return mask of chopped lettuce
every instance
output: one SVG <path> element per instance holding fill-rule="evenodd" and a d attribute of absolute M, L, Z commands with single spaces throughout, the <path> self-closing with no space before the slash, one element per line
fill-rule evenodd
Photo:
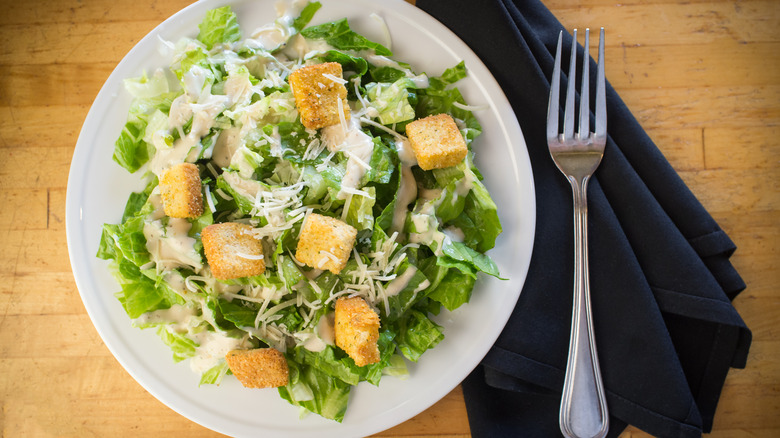
<path fill-rule="evenodd" d="M 501 277 L 497 267 L 487 253 L 502 230 L 497 210 L 472 159 L 481 127 L 455 85 L 468 74 L 463 62 L 434 77 L 415 72 L 410 65 L 390 59 L 390 50 L 352 31 L 346 19 L 307 27 L 321 4 L 310 1 L 296 17 L 281 17 L 264 29 L 283 40 L 268 43 L 243 36 L 236 15 L 228 5 L 208 12 L 195 39 L 185 38 L 178 42 L 169 68 L 124 81 L 132 100 L 126 123 L 114 144 L 114 160 L 131 173 L 145 168 L 146 189 L 130 195 L 119 223 L 104 225 L 97 256 L 108 261 L 119 286 L 115 296 L 138 328 L 154 328 L 177 362 L 189 360 L 203 384 L 219 384 L 231 370 L 221 356 L 231 349 L 275 348 L 284 353 L 289 369 L 288 385 L 278 388 L 281 397 L 296 406 L 338 422 L 344 418 L 351 388 L 364 382 L 378 386 L 383 376 L 408 376 L 407 360 L 414 362 L 444 339 L 444 329 L 430 318 L 446 308 L 449 312 L 469 302 L 479 274 Z M 316 131 L 303 127 L 287 76 L 302 65 L 321 62 L 341 63 L 350 107 L 350 119 Z M 398 154 L 405 144 L 405 124 L 439 112 L 453 116 L 469 148 L 468 157 L 456 166 L 426 171 Z M 222 280 L 214 277 L 200 237 L 206 226 L 228 222 L 248 223 L 263 246 L 264 272 L 260 275 Z M 303 223 L 313 213 L 337 218 L 356 229 L 357 235 L 345 267 L 338 274 L 311 268 L 295 257 Z M 335 301 L 342 296 L 360 296 L 379 315 L 378 362 L 359 367 L 333 340 Z M 174 218 L 166 216 L 158 180 L 164 170 L 182 162 L 194 163 L 199 170 L 204 210 L 198 218 Z M 204 362 L 205 344 L 213 339 L 218 350 Z M 317 48 L 295 56 L 299 44 Z"/>
<path fill-rule="evenodd" d="M 392 55 L 392 51 L 377 43 L 369 40 L 356 32 L 352 31 L 346 18 L 336 21 L 306 28 L 301 31 L 301 35 L 309 39 L 316 39 L 323 40 L 337 49 L 358 51 L 363 50 L 373 50 L 377 55 L 388 56 Z"/>
<path fill-rule="evenodd" d="M 238 24 L 236 15 L 229 6 L 225 6 L 208 11 L 204 20 L 200 23 L 199 27 L 200 31 L 197 37 L 209 50 L 216 44 L 234 42 L 238 41 L 242 35 Z"/>

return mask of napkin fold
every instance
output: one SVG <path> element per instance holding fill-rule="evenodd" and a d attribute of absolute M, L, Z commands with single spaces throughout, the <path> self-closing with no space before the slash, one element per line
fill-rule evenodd
<path fill-rule="evenodd" d="M 604 158 L 588 188 L 590 281 L 596 340 L 610 415 L 610 436 L 618 436 L 628 423 L 658 437 L 697 437 L 711 429 L 718 398 L 730 367 L 744 368 L 752 335 L 730 302 L 746 286 L 729 261 L 736 247 L 697 200 L 650 139 L 611 86 L 607 85 L 608 140 Z M 558 413 L 568 351 L 572 305 L 573 271 L 573 219 L 571 187 L 551 160 L 546 143 L 546 116 L 550 80 L 559 30 L 564 30 L 563 67 L 569 64 L 571 36 L 539 0 L 417 0 L 416 4 L 456 33 L 485 63 L 506 93 L 523 130 L 534 174 L 537 205 L 537 224 L 532 259 L 525 285 L 508 324 L 479 367 L 462 383 L 472 434 L 476 437 L 526 436 L 533 437 L 559 436 Z M 594 28 L 602 23 L 580 23 Z"/>

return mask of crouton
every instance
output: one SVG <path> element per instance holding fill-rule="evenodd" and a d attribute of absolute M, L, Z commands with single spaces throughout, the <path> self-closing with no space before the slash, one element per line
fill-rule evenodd
<path fill-rule="evenodd" d="M 173 218 L 197 218 L 202 214 L 204 209 L 201 188 L 201 181 L 198 167 L 190 163 L 182 163 L 173 166 L 163 172 L 160 177 L 159 184 L 163 208 L 166 215 Z"/>
<path fill-rule="evenodd" d="M 368 364 L 377 363 L 380 359 L 378 344 L 380 322 L 378 314 L 360 297 L 351 298 L 338 298 L 335 305 L 335 342 L 337 346 L 345 351 L 355 362 L 357 366 L 363 366 Z"/>
<path fill-rule="evenodd" d="M 342 112 L 346 121 L 350 119 L 350 111 L 346 97 L 347 93 L 346 86 L 341 82 L 332 78 L 342 79 L 342 65 L 334 61 L 300 68 L 290 73 L 289 80 L 300 116 L 302 124 L 308 129 L 316 129 L 340 123 Z"/>
<path fill-rule="evenodd" d="M 334 218 L 313 213 L 307 217 L 302 227 L 296 250 L 296 256 L 297 260 L 313 268 L 322 270 L 326 269 L 335 274 L 339 273 L 345 266 L 349 258 L 356 239 L 357 231 L 354 227 Z"/>
<path fill-rule="evenodd" d="M 419 166 L 424 170 L 429 170 L 437 168 L 444 168 L 454 166 L 461 162 L 467 155 L 467 147 L 464 139 L 452 117 L 447 114 L 438 114 L 419 119 L 407 124 L 406 133 L 415 155 Z"/>
<path fill-rule="evenodd" d="M 260 275 L 265 271 L 262 242 L 252 235 L 252 225 L 228 222 L 210 225 L 202 230 L 201 237 L 205 254 L 212 273 L 215 278 L 223 280 Z"/>
<path fill-rule="evenodd" d="M 242 384 L 245 388 L 268 388 L 286 386 L 288 382 L 289 374 L 288 365 L 286 359 L 282 353 L 273 348 L 260 348 L 248 350 L 232 350 L 227 353 L 225 359 L 231 371 Z"/>

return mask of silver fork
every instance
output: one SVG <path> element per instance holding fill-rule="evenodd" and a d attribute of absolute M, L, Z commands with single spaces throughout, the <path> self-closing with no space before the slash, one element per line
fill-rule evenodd
<path fill-rule="evenodd" d="M 595 132 L 590 132 L 589 87 L 589 28 L 585 32 L 584 55 L 580 96 L 579 122 L 578 133 L 574 133 L 574 106 L 577 35 L 576 28 L 573 33 L 563 127 L 563 133 L 559 134 L 559 92 L 560 84 L 562 31 L 559 36 L 552 79 L 547 121 L 547 136 L 549 151 L 556 165 L 570 182 L 573 191 L 574 213 L 575 275 L 571 335 L 559 420 L 561 431 L 566 438 L 604 437 L 608 430 L 608 413 L 594 337 L 590 301 L 587 242 L 587 183 L 602 159 L 606 141 L 606 109 L 604 59 L 604 29 L 601 27 L 600 35 L 595 112 Z"/>

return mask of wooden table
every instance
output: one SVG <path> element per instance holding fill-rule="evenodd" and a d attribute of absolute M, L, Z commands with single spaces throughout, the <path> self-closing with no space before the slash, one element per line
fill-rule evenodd
<path fill-rule="evenodd" d="M 174 413 L 141 388 L 110 354 L 87 317 L 71 273 L 65 237 L 65 194 L 70 161 L 79 131 L 93 99 L 116 64 L 147 32 L 191 1 L 119 0 L 1 0 L 0 31 L 0 205 L 0 428 L 4 437 L 67 436 L 213 436 L 218 435 Z M 740 248 L 732 260 L 749 286 L 734 302 L 755 337 L 746 369 L 730 372 L 722 395 L 712 437 L 780 437 L 780 301 L 778 297 L 780 232 L 780 145 L 780 1 L 655 0 L 547 0 L 548 5 L 567 27 L 608 27 L 607 76 L 683 178 Z M 379 436 L 469 436 L 462 392 L 457 389 L 427 411 Z M 631 427 L 623 436 L 646 436 Z"/>

